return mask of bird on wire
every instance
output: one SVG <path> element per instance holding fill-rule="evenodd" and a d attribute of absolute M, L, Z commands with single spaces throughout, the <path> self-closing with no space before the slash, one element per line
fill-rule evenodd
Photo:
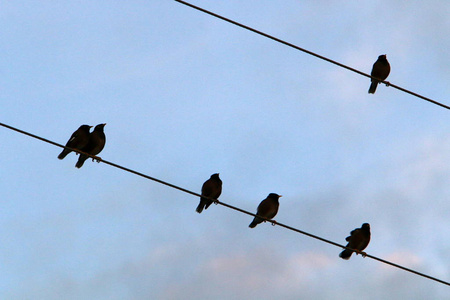
<path fill-rule="evenodd" d="M 279 207 L 279 198 L 283 196 L 274 193 L 270 193 L 267 197 L 266 199 L 262 200 L 257 209 L 257 211 L 256 215 L 253 220 L 249 225 L 250 229 L 255 227 L 259 224 L 263 222 L 267 219 L 271 219 L 275 217 L 278 211 Z"/>
<path fill-rule="evenodd" d="M 202 186 L 201 193 L 202 196 L 206 196 L 200 198 L 200 202 L 196 209 L 197 212 L 200 213 L 205 209 L 206 210 L 213 202 L 212 200 L 208 199 L 208 198 L 218 199 L 221 194 L 222 190 L 222 182 L 220 178 L 219 177 L 219 173 L 214 173 L 216 174 L 212 174 L 208 180 L 204 182 Z"/>
<path fill-rule="evenodd" d="M 95 156 L 100 153 L 103 149 L 105 145 L 106 141 L 106 137 L 104 133 L 104 126 L 107 124 L 105 123 L 101 124 L 98 124 L 90 134 L 89 136 L 89 140 L 86 146 L 81 149 L 80 150 L 91 155 Z M 90 157 L 84 154 L 80 154 L 79 158 L 75 166 L 78 168 L 81 168 L 86 160 Z M 92 160 L 94 161 L 94 157 Z M 99 161 L 98 158 L 97 161 Z"/>
<path fill-rule="evenodd" d="M 342 259 L 349 260 L 354 251 L 357 254 L 361 254 L 364 258 L 366 255 L 363 251 L 368 245 L 370 241 L 371 236 L 370 229 L 370 225 L 367 223 L 365 223 L 359 228 L 354 229 L 346 239 L 346 240 L 349 243 L 345 246 L 355 250 L 344 249 L 339 255 Z"/>
<path fill-rule="evenodd" d="M 65 146 L 68 147 L 75 149 L 80 150 L 86 146 L 89 140 L 90 130 L 92 126 L 86 125 L 81 125 L 71 136 Z M 69 154 L 69 153 L 73 151 L 65 148 L 64 148 L 60 154 L 58 155 L 58 159 L 62 160 L 63 159 Z"/>
<path fill-rule="evenodd" d="M 371 78 L 371 84 L 368 93 L 373 94 L 375 93 L 377 86 L 380 82 L 380 81 L 384 81 L 388 76 L 390 72 L 390 65 L 388 61 L 387 62 L 386 54 L 382 55 L 380 55 L 377 60 L 373 65 L 372 71 L 371 72 L 371 76 L 376 78 Z"/>

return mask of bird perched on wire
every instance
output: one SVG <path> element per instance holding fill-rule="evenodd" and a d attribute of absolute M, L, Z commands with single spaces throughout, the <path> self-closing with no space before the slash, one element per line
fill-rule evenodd
<path fill-rule="evenodd" d="M 390 72 L 390 66 L 389 61 L 388 63 L 385 53 L 384 55 L 380 55 L 377 60 L 374 64 L 371 72 L 371 76 L 376 78 L 378 79 L 371 78 L 371 84 L 368 93 L 374 94 L 376 90 L 377 86 L 380 82 L 380 81 L 384 81 L 388 76 Z"/>
<path fill-rule="evenodd" d="M 266 199 L 262 200 L 257 209 L 256 218 L 255 216 L 253 220 L 248 227 L 252 228 L 256 227 L 259 223 L 261 223 L 265 221 L 266 220 L 262 218 L 270 219 L 274 218 L 276 215 L 278 211 L 279 205 L 279 198 L 283 196 L 274 193 L 270 193 L 267 197 Z"/>
<path fill-rule="evenodd" d="M 364 223 L 360 228 L 354 229 L 346 239 L 349 243 L 345 246 L 352 249 L 355 249 L 355 251 L 347 249 L 344 250 L 338 255 L 342 258 L 348 260 L 351 256 L 353 252 L 360 253 L 364 258 L 366 254 L 362 252 L 368 245 L 370 241 L 371 235 L 370 230 L 370 226 L 368 223 Z"/>
<path fill-rule="evenodd" d="M 98 124 L 90 134 L 89 136 L 89 140 L 86 146 L 81 149 L 80 150 L 94 156 L 100 153 L 104 147 L 105 146 L 106 138 L 104 132 L 104 126 L 107 124 L 105 123 L 101 124 Z M 86 160 L 90 157 L 84 154 L 80 154 L 79 158 L 76 164 L 76 168 L 81 168 Z"/>
<path fill-rule="evenodd" d="M 75 149 L 80 150 L 86 146 L 89 140 L 90 130 L 92 126 L 86 125 L 81 125 L 71 136 L 65 146 L 68 147 Z M 65 148 L 64 148 L 60 154 L 58 155 L 58 159 L 62 160 L 63 159 L 69 154 L 69 153 L 73 151 Z"/>
<path fill-rule="evenodd" d="M 197 212 L 200 213 L 204 210 L 202 209 L 207 209 L 213 202 L 213 201 L 205 197 L 213 198 L 214 199 L 218 199 L 222 191 L 222 182 L 220 178 L 219 177 L 219 173 L 214 173 L 216 174 L 212 174 L 208 180 L 204 182 L 202 186 L 201 193 L 202 196 L 206 196 L 200 198 L 200 202 L 196 209 Z"/>

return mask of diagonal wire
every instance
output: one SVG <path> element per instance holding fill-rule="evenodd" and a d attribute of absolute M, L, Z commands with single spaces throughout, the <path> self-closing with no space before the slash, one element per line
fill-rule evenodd
<path fill-rule="evenodd" d="M 194 196 L 207 198 L 215 203 L 229 208 L 254 217 L 258 215 L 245 210 L 209 197 L 205 197 L 199 194 L 178 186 L 133 170 L 89 154 L 79 150 L 64 146 L 60 144 L 33 134 L 6 124 L 0 123 L 1 126 L 45 142 L 56 146 L 74 151 L 80 153 L 82 153 L 96 160 L 117 168 L 148 179 L 170 187 L 192 195 Z M 450 286 L 450 283 L 445 281 L 408 268 L 402 266 L 380 258 L 355 250 L 321 237 L 284 224 L 273 220 L 258 216 L 268 222 L 275 226 L 276 225 L 287 229 L 313 238 L 341 248 L 352 250 L 365 256 L 386 264 L 390 265 L 437 282 Z"/>
<path fill-rule="evenodd" d="M 411 91 L 391 83 L 387 81 L 381 81 L 377 78 L 358 70 L 318 54 L 285 41 L 265 33 L 253 28 L 237 22 L 212 12 L 202 8 L 181 0 L 173 0 L 175 1 L 210 15 L 235 25 L 258 34 L 295 49 L 299 50 L 316 57 L 349 70 L 369 78 L 373 78 L 389 86 L 427 101 L 447 109 L 450 109 L 450 106 L 448 106 L 439 102 Z"/>

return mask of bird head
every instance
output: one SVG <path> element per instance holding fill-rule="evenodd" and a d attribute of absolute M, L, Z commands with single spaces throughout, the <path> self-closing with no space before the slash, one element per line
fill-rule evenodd
<path fill-rule="evenodd" d="M 99 124 L 95 126 L 94 130 L 101 131 L 103 131 L 104 127 L 106 124 L 107 123 L 101 123 L 103 124 Z"/>
<path fill-rule="evenodd" d="M 268 198 L 273 198 L 278 200 L 281 196 L 282 198 L 282 196 L 275 193 L 270 193 L 268 196 Z"/>
<path fill-rule="evenodd" d="M 86 125 L 82 125 L 78 128 L 81 130 L 84 130 L 89 132 L 90 128 L 91 128 L 93 127 L 88 125 L 84 124 Z"/>

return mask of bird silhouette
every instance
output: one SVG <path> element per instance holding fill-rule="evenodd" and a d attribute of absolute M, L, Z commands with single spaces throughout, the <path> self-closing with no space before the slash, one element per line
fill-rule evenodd
<path fill-rule="evenodd" d="M 86 146 L 81 149 L 80 150 L 94 156 L 100 153 L 103 149 L 105 145 L 106 139 L 104 132 L 104 126 L 107 124 L 105 123 L 101 124 L 98 124 L 94 129 L 89 136 L 89 140 Z M 90 157 L 84 154 L 80 154 L 79 158 L 76 164 L 76 168 L 81 168 L 86 160 Z"/>
<path fill-rule="evenodd" d="M 219 177 L 219 173 L 214 173 L 216 174 L 212 174 L 208 180 L 204 182 L 202 186 L 201 195 L 206 196 L 200 198 L 200 202 L 196 209 L 197 212 L 200 213 L 204 210 L 202 209 L 206 209 L 214 202 L 206 197 L 210 197 L 208 198 L 218 199 L 222 191 L 222 182 L 220 178 Z"/>
<path fill-rule="evenodd" d="M 276 215 L 278 211 L 279 205 L 279 198 L 283 196 L 274 193 L 270 193 L 267 197 L 266 199 L 262 200 L 257 209 L 256 218 L 255 216 L 253 220 L 248 227 L 252 228 L 256 227 L 259 223 L 261 223 L 265 221 L 266 220 L 262 218 L 270 219 L 274 218 Z"/>
<path fill-rule="evenodd" d="M 370 229 L 370 225 L 367 223 L 365 223 L 359 228 L 354 229 L 346 239 L 346 241 L 349 243 L 345 246 L 352 249 L 355 249 L 355 251 L 347 249 L 344 250 L 338 255 L 342 258 L 348 260 L 351 256 L 353 252 L 360 253 L 365 257 L 365 253 L 361 251 L 368 246 L 371 236 Z"/>
<path fill-rule="evenodd" d="M 90 130 L 92 126 L 86 125 L 81 125 L 71 136 L 65 146 L 68 147 L 75 149 L 80 150 L 86 146 L 89 140 Z M 58 155 L 58 159 L 62 160 L 63 159 L 69 154 L 69 153 L 73 151 L 65 148 L 64 148 L 60 154 Z"/>
<path fill-rule="evenodd" d="M 372 71 L 371 72 L 371 76 L 372 76 L 378 79 L 371 78 L 371 84 L 368 93 L 374 94 L 376 90 L 377 86 L 380 82 L 380 81 L 384 81 L 388 76 L 390 72 L 390 66 L 389 61 L 388 63 L 385 53 L 384 55 L 380 55 L 377 60 L 373 65 Z"/>

